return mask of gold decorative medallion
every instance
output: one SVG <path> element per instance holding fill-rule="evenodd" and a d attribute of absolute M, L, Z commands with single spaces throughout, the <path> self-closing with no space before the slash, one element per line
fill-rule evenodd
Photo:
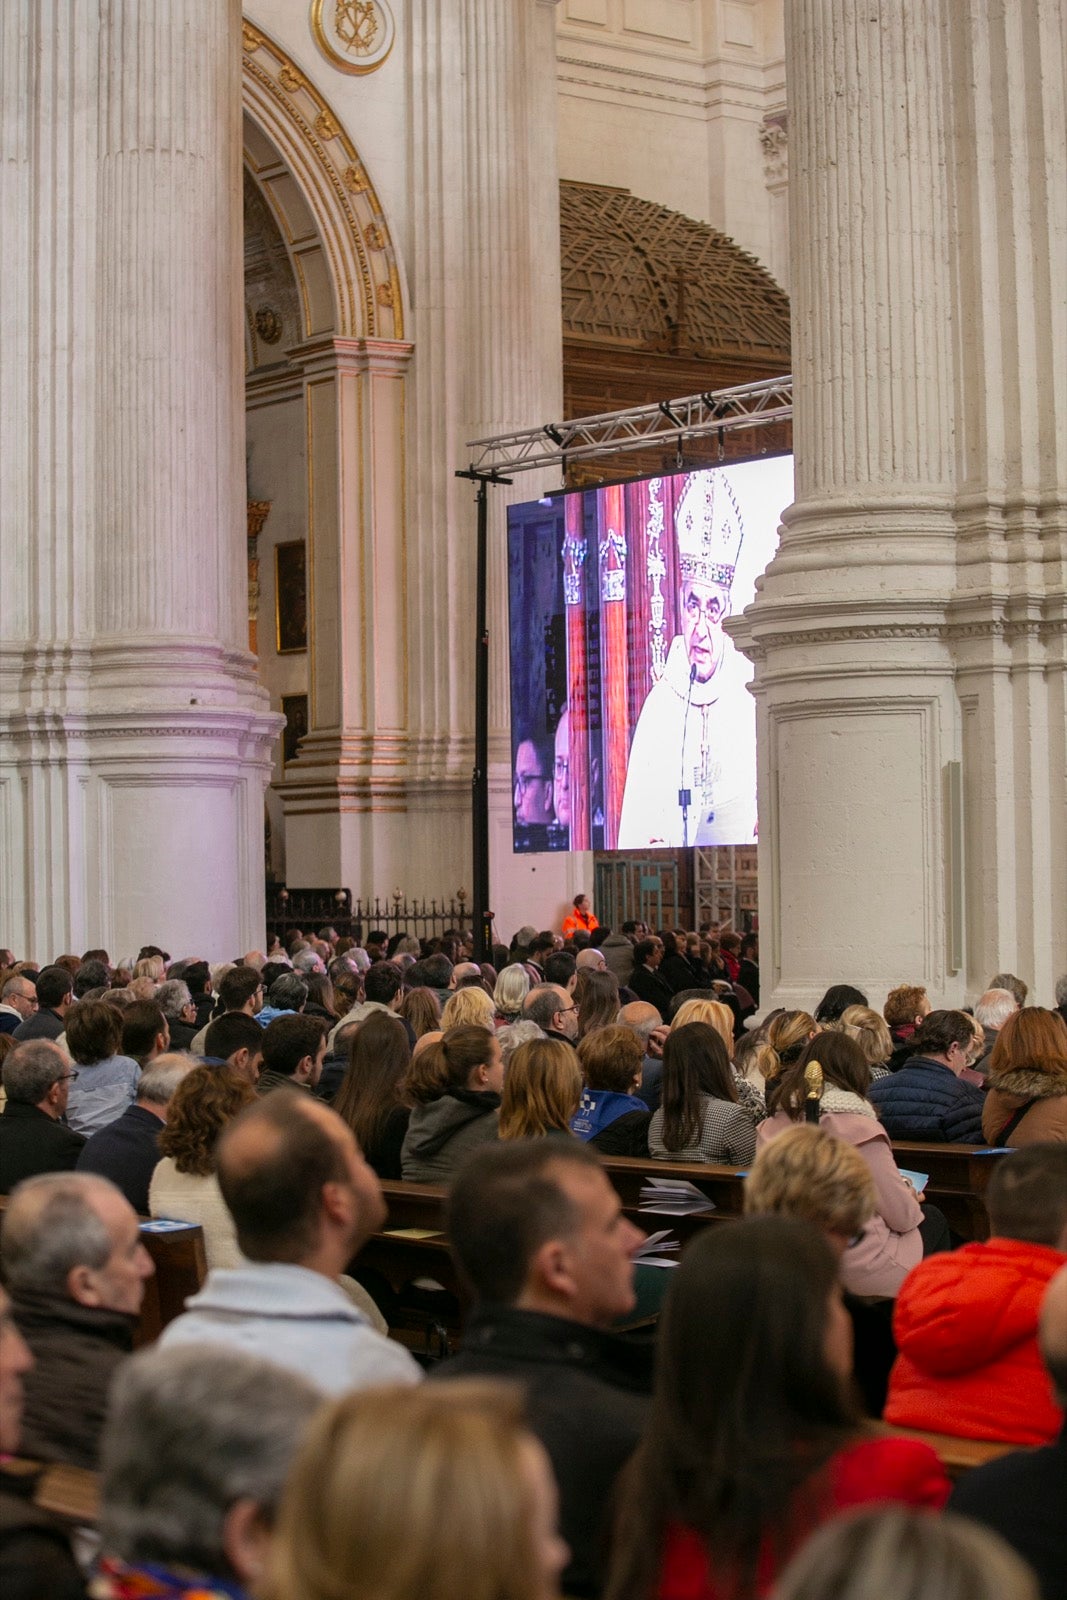
<path fill-rule="evenodd" d="M 284 89 L 290 93 L 296 93 L 303 85 L 304 80 L 292 66 L 287 64 L 279 72 L 278 79 Z"/>
<path fill-rule="evenodd" d="M 366 240 L 369 246 L 372 250 L 381 250 L 385 248 L 385 240 L 381 228 L 376 224 L 372 224 L 366 229 L 365 236 Z"/>
<path fill-rule="evenodd" d="M 346 167 L 344 174 L 344 181 L 346 186 L 352 193 L 359 194 L 367 192 L 369 188 L 369 181 L 364 170 L 359 165 L 353 164 Z"/>
<path fill-rule="evenodd" d="M 380 304 L 387 307 L 393 308 L 395 303 L 393 289 L 391 283 L 380 282 L 377 286 L 377 299 Z"/>
<path fill-rule="evenodd" d="M 282 333 L 282 320 L 276 311 L 268 305 L 263 305 L 256 311 L 254 321 L 257 334 L 266 344 L 274 344 L 280 340 Z"/>
<path fill-rule="evenodd" d="M 337 137 L 340 130 L 336 122 L 328 112 L 324 110 L 319 113 L 315 123 L 316 130 L 324 140 L 331 140 Z"/>
<path fill-rule="evenodd" d="M 336 67 L 349 73 L 362 74 L 375 70 L 389 55 L 395 36 L 394 20 L 387 0 L 311 0 L 311 29 L 319 48 Z"/>
<path fill-rule="evenodd" d="M 260 41 L 259 35 L 255 29 L 247 23 L 243 25 L 242 34 L 242 41 L 244 53 L 252 53 L 258 49 Z"/>

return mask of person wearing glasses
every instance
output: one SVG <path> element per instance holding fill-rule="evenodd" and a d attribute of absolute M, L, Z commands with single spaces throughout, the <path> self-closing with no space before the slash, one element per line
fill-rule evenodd
<path fill-rule="evenodd" d="M 515 849 L 524 850 L 545 850 L 548 846 L 548 827 L 554 822 L 553 786 L 554 760 L 552 746 L 546 735 L 524 730 L 519 739 L 515 751 L 513 796 L 514 838 Z"/>
<path fill-rule="evenodd" d="M 746 688 L 747 668 L 726 637 L 723 624 L 731 612 L 731 593 L 743 532 L 739 509 L 726 478 L 697 473 L 690 475 L 675 512 L 679 578 L 677 615 L 680 631 L 672 641 L 663 667 L 643 702 L 630 748 L 617 843 L 619 849 L 746 843 L 756 838 L 755 717 Z"/>
<path fill-rule="evenodd" d="M 77 1073 L 66 1054 L 50 1041 L 40 1039 L 24 1042 L 11 1051 L 3 1063 L 3 1084 L 7 1101 L 0 1119 L 0 1193 L 7 1194 L 21 1180 L 41 1173 L 73 1170 L 86 1140 L 64 1124 L 70 1083 Z"/>
<path fill-rule="evenodd" d="M 39 1004 L 34 984 L 20 973 L 8 978 L 0 990 L 0 1033 L 12 1033 L 38 1009 Z"/>

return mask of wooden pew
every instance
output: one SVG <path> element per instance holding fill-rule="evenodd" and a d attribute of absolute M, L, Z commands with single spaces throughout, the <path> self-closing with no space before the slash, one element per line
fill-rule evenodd
<path fill-rule="evenodd" d="M 146 1281 L 144 1298 L 135 1339 L 138 1348 L 153 1342 L 166 1325 L 183 1312 L 186 1300 L 201 1288 L 207 1275 L 206 1254 L 202 1227 L 191 1224 L 161 1233 L 142 1229 L 141 1238 L 155 1266 L 155 1273 Z"/>
<path fill-rule="evenodd" d="M 1011 1152 L 979 1145 L 948 1144 L 906 1141 L 893 1141 L 893 1151 L 898 1167 L 928 1173 L 930 1178 L 925 1192 L 928 1199 L 942 1210 L 954 1232 L 967 1241 L 988 1239 L 990 1228 L 985 1196 L 989 1182 L 999 1162 Z"/>

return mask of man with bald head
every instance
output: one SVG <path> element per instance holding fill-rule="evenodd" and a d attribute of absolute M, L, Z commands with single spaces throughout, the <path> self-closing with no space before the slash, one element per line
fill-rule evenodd
<path fill-rule="evenodd" d="M 382 1225 L 387 1214 L 378 1179 L 367 1165 L 347 1124 L 319 1100 L 291 1088 L 279 1088 L 239 1115 L 222 1136 L 218 1148 L 218 1184 L 235 1223 L 238 1245 L 248 1266 L 210 1271 L 203 1289 L 189 1300 L 186 1312 L 165 1328 L 163 1344 L 193 1341 L 233 1346 L 304 1374 L 328 1395 L 339 1395 L 361 1387 L 420 1381 L 421 1370 L 405 1349 L 377 1332 L 336 1281 L 363 1243 Z"/>
<path fill-rule="evenodd" d="M 601 971 L 606 970 L 606 961 L 602 951 L 598 948 L 588 946 L 579 952 L 576 958 L 577 971 L 588 970 Z"/>
<path fill-rule="evenodd" d="M 952 1494 L 951 1509 L 990 1527 L 1018 1551 L 1038 1575 L 1043 1600 L 1063 1600 L 1067 1593 L 1067 1451 L 1067 1421 L 1056 1442 L 1040 1449 L 1017 1451 L 963 1475 Z M 1039 1348 L 1058 1405 L 1067 1407 L 1067 1265 L 1051 1278 L 1042 1301 L 1039 1328 Z"/>
<path fill-rule="evenodd" d="M 523 1020 L 532 1021 L 549 1037 L 571 1044 L 576 1041 L 578 1029 L 578 1012 L 572 995 L 561 985 L 544 983 L 530 989 L 523 1006 Z"/>
<path fill-rule="evenodd" d="M 647 1001 L 634 1001 L 622 1007 L 619 1014 L 619 1022 L 633 1031 L 642 1043 L 645 1054 L 640 1087 L 634 1093 L 653 1111 L 658 1110 L 661 1102 L 662 1059 L 663 1042 L 668 1031 L 657 1008 Z"/>

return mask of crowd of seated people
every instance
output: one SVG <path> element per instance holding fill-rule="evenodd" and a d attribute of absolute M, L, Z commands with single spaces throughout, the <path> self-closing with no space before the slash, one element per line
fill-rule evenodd
<path fill-rule="evenodd" d="M 861 1596 L 1051 1600 L 1067 1596 L 1067 1020 L 1067 978 L 1044 1009 L 1012 972 L 995 974 L 972 1011 L 937 1008 L 922 984 L 898 984 L 878 1012 L 856 986 L 836 982 L 806 1010 L 759 1012 L 758 942 L 750 937 L 571 918 L 569 937 L 528 927 L 477 964 L 468 935 L 293 936 L 219 966 L 150 946 L 113 962 L 100 948 L 41 967 L 0 950 L 0 1456 L 0 1596 L 14 1600 L 246 1597 L 250 1600 L 468 1600 L 742 1600 Z M 388 1195 L 410 1183 L 441 1186 L 440 1234 L 461 1298 L 420 1276 L 421 1291 L 455 1327 L 434 1346 L 387 1322 L 401 1300 L 360 1254 L 387 1234 Z M 744 1214 L 688 1226 L 670 1269 L 638 1264 L 647 1218 L 620 1194 L 612 1160 L 700 1172 L 709 1164 L 739 1180 Z M 990 1236 L 963 1240 L 925 1194 L 900 1141 L 996 1148 L 984 1194 Z M 153 1268 L 145 1227 L 199 1229 L 207 1276 L 157 1338 L 144 1321 Z M 75 1540 L 43 1488 L 56 1468 L 95 1474 L 100 1503 Z M 1011 1452 L 951 1483 L 935 1446 L 940 1436 Z"/>

